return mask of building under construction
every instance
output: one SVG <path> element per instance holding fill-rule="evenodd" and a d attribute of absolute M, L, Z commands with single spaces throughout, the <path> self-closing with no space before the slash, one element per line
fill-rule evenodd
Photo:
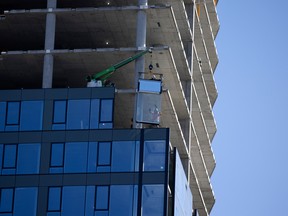
<path fill-rule="evenodd" d="M 216 164 L 211 146 L 216 130 L 213 108 L 218 92 L 213 77 L 219 60 L 214 40 L 220 27 L 216 8 L 218 0 L 13 0 L 1 0 L 0 5 L 0 160 L 0 215 L 31 215 L 63 216 L 70 215 L 123 216 L 164 216 L 168 215 L 195 216 L 209 216 L 216 201 L 210 181 Z"/>

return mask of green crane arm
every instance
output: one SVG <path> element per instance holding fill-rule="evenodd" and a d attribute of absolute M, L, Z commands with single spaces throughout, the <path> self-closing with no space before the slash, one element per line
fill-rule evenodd
<path fill-rule="evenodd" d="M 90 77 L 91 80 L 100 80 L 104 81 L 105 80 L 110 76 L 119 68 L 139 58 L 149 52 L 151 52 L 151 49 L 147 49 L 143 51 L 122 61 L 106 69 L 95 74 Z"/>

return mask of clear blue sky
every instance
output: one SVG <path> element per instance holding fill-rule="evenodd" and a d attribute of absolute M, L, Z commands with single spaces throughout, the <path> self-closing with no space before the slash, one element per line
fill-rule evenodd
<path fill-rule="evenodd" d="M 288 197 L 288 116 L 287 112 L 288 106 L 288 0 L 260 0 L 242 1 L 220 0 L 217 9 L 221 25 L 216 41 L 220 61 L 215 74 L 219 95 L 214 108 L 214 112 L 218 130 L 212 144 L 217 164 L 216 168 L 212 177 L 212 184 L 216 198 L 216 202 L 210 216 L 278 216 L 287 215 Z"/>

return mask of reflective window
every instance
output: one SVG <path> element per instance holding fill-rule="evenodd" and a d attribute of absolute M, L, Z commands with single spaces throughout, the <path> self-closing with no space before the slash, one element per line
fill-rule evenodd
<path fill-rule="evenodd" d="M 23 101 L 21 107 L 20 129 L 20 130 L 25 131 L 36 130 L 40 130 L 42 129 L 43 113 L 43 101 Z"/>
<path fill-rule="evenodd" d="M 100 100 L 98 99 L 92 99 L 91 102 L 90 123 L 90 128 L 93 129 L 98 129 L 99 117 L 99 112 Z"/>
<path fill-rule="evenodd" d="M 165 203 L 164 194 L 164 185 L 143 185 L 142 188 L 142 216 L 164 216 L 164 201 Z"/>
<path fill-rule="evenodd" d="M 165 170 L 166 152 L 166 141 L 145 141 L 144 143 L 144 147 L 143 170 L 146 171 L 163 171 Z"/>
<path fill-rule="evenodd" d="M 65 146 L 64 168 L 64 172 L 67 173 L 73 173 L 82 172 L 86 172 L 87 168 L 87 161 L 88 143 L 86 142 L 74 142 L 72 143 L 66 143 Z"/>
<path fill-rule="evenodd" d="M 12 213 L 13 209 L 13 201 L 14 193 L 14 189 L 10 188 L 2 188 L 0 191 L 0 213 Z"/>
<path fill-rule="evenodd" d="M 98 186 L 96 187 L 95 204 L 95 210 L 108 210 L 109 208 L 109 186 Z"/>
<path fill-rule="evenodd" d="M 100 166 L 109 166 L 109 168 L 110 170 L 111 156 L 111 143 L 109 142 L 99 142 L 98 144 L 98 148 L 97 165 Z M 97 170 L 100 171 L 107 171 L 105 170 L 101 169 L 101 167 L 98 167 Z"/>
<path fill-rule="evenodd" d="M 150 80 L 140 79 L 139 82 L 139 92 L 153 93 L 157 93 L 160 94 L 162 90 L 162 82 L 159 80 Z"/>
<path fill-rule="evenodd" d="M 64 143 L 52 143 L 51 148 L 51 155 L 50 166 L 53 167 L 63 167 L 64 163 L 63 165 L 64 159 Z"/>
<path fill-rule="evenodd" d="M 15 125 L 19 124 L 20 104 L 20 102 L 7 102 L 7 109 L 6 124 L 9 125 Z"/>
<path fill-rule="evenodd" d="M 85 189 L 87 189 L 83 186 L 65 186 L 67 187 L 63 187 L 62 198 L 62 212 L 61 216 L 76 216 L 85 215 L 84 211 L 85 209 Z"/>
<path fill-rule="evenodd" d="M 102 99 L 101 102 L 100 120 L 102 122 L 112 122 L 113 112 L 113 100 L 111 99 Z"/>
<path fill-rule="evenodd" d="M 87 171 L 90 172 L 96 172 L 97 162 L 97 142 L 89 142 L 88 159 L 88 166 Z"/>
<path fill-rule="evenodd" d="M 87 129 L 89 128 L 90 120 L 89 122 L 90 110 L 90 100 L 69 100 L 68 102 L 67 121 L 67 129 Z"/>
<path fill-rule="evenodd" d="M 61 198 L 62 188 L 60 187 L 49 187 L 48 200 L 48 211 L 56 211 L 56 212 L 61 210 Z"/>
<path fill-rule="evenodd" d="M 20 110 L 20 102 L 7 102 L 7 108 L 6 121 L 6 125 L 5 130 L 8 131 L 17 131 L 19 130 L 19 126 Z"/>
<path fill-rule="evenodd" d="M 6 145 L 2 145 L 3 151 L 2 171 L 2 175 L 6 175 L 15 174 L 16 170 L 17 160 L 17 145 L 15 144 L 8 144 Z"/>
<path fill-rule="evenodd" d="M 16 188 L 15 191 L 14 208 L 14 212 L 13 216 L 22 216 L 27 215 L 32 216 L 36 216 L 37 208 L 37 203 L 38 189 L 35 187 L 30 187 L 32 188 L 26 187 L 28 188 Z"/>
<path fill-rule="evenodd" d="M 66 114 L 67 110 L 66 109 L 67 105 L 67 101 L 62 100 L 60 101 L 54 101 L 53 119 L 53 123 L 52 128 L 54 130 L 64 130 L 66 125 Z"/>
<path fill-rule="evenodd" d="M 119 141 L 117 142 L 113 142 L 112 147 L 112 164 L 111 171 L 114 172 L 125 172 L 134 171 L 135 169 L 135 142 L 133 141 Z"/>
<path fill-rule="evenodd" d="M 0 102 L 0 131 L 4 131 L 5 126 L 6 110 L 6 102 Z"/>
<path fill-rule="evenodd" d="M 132 216 L 133 212 L 133 186 L 131 185 L 112 185 L 110 188 L 111 192 L 110 193 L 110 212 L 109 216 Z"/>
<path fill-rule="evenodd" d="M 18 149 L 17 169 L 17 174 L 35 174 L 39 173 L 40 163 L 40 149 L 41 145 L 39 144 L 33 143 L 35 144 L 19 144 Z"/>

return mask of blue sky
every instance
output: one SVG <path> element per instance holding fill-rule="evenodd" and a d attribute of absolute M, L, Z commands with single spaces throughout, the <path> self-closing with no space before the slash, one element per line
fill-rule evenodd
<path fill-rule="evenodd" d="M 219 94 L 214 110 L 218 130 L 212 144 L 216 159 L 217 165 L 211 180 L 217 201 L 210 216 L 256 216 L 287 215 L 288 195 L 288 131 L 288 99 L 287 95 L 288 89 L 288 2 L 284 0 L 274 0 L 232 1 L 220 0 L 217 9 L 221 25 L 216 41 L 219 57 L 219 63 L 215 74 L 215 78 Z"/>

